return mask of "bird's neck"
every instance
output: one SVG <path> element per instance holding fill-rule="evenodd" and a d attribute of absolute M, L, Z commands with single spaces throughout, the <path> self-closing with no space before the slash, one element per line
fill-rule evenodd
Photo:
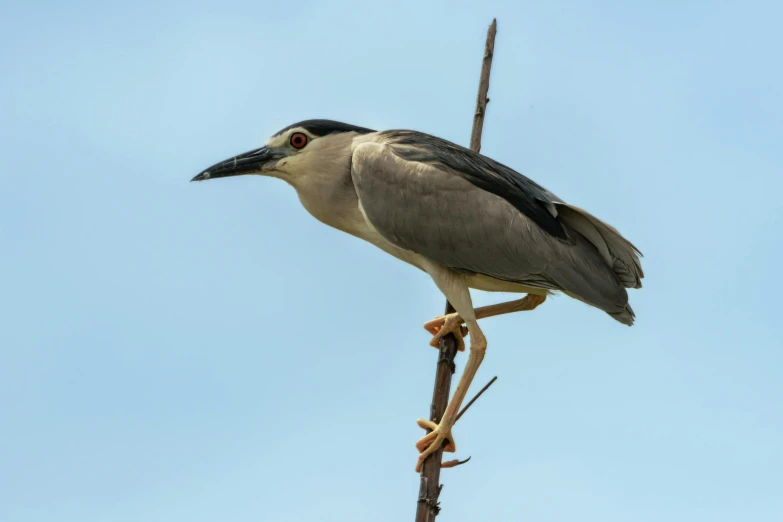
<path fill-rule="evenodd" d="M 337 180 L 333 175 L 325 176 L 315 173 L 308 175 L 306 182 L 295 185 L 300 201 L 307 211 L 317 219 L 326 224 L 347 232 L 347 228 L 357 217 L 362 218 L 358 206 L 358 199 L 348 171 L 345 176 Z"/>

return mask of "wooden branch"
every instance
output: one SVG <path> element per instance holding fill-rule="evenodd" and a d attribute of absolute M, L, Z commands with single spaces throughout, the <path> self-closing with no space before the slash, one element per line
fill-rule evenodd
<path fill-rule="evenodd" d="M 445 440 L 442 446 L 424 460 L 420 473 L 420 487 L 417 505 L 416 522 L 433 522 L 440 511 L 438 498 L 442 488 L 439 484 L 439 480 Z M 430 410 L 430 421 L 439 422 L 446 409 L 450 393 L 451 378 L 455 371 L 454 359 L 457 352 L 457 343 L 455 338 L 451 333 L 440 339 L 438 362 L 437 361 L 435 382 Z M 453 313 L 453 309 L 448 302 L 446 308 L 446 314 Z"/>
<path fill-rule="evenodd" d="M 470 149 L 480 153 L 484 119 L 488 102 L 490 101 L 486 94 L 488 94 L 490 73 L 494 51 L 494 46 L 497 27 L 496 19 L 494 19 L 488 30 L 483 60 L 476 107 L 470 144 Z"/>
<path fill-rule="evenodd" d="M 439 481 L 444 446 L 440 448 L 425 459 L 420 472 L 420 489 L 417 503 L 416 522 L 434 522 L 440 510 L 438 499 L 442 488 Z M 430 411 L 430 421 L 439 422 L 445 411 L 449 399 L 452 376 L 455 371 L 454 359 L 457 352 L 457 341 L 451 333 L 441 339 L 440 343 L 435 382 Z M 470 146 L 476 152 L 480 152 L 483 124 L 488 100 L 489 78 L 497 26 L 494 18 L 488 30 L 480 79 L 476 111 L 474 117 Z M 447 301 L 445 314 L 453 313 L 455 309 Z M 457 465 L 454 460 L 446 464 Z"/>

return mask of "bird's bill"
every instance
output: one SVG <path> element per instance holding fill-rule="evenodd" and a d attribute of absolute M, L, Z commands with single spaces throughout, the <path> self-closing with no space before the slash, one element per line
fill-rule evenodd
<path fill-rule="evenodd" d="M 272 170 L 279 159 L 283 158 L 286 154 L 279 149 L 268 147 L 262 147 L 218 163 L 203 171 L 190 181 L 202 181 L 210 179 L 232 176 L 251 174 L 259 174 L 266 170 Z"/>

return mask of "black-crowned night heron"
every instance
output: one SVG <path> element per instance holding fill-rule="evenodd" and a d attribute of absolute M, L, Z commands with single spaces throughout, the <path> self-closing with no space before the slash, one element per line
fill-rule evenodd
<path fill-rule="evenodd" d="M 455 451 L 451 429 L 469 387 L 484 356 L 487 344 L 477 319 L 537 307 L 553 291 L 559 291 L 604 311 L 622 324 L 632 325 L 634 317 L 625 288 L 640 288 L 643 275 L 638 250 L 615 229 L 583 210 L 567 203 L 523 175 L 487 157 L 437 137 L 410 130 L 377 131 L 329 120 L 308 120 L 286 127 L 270 138 L 264 146 L 219 163 L 197 175 L 192 182 L 251 173 L 279 178 L 294 186 L 304 207 L 319 221 L 367 241 L 394 256 L 428 273 L 457 312 L 426 323 L 434 347 L 445 333 L 453 333 L 464 351 L 463 335 L 470 334 L 470 353 L 464 372 L 439 424 L 419 419 L 420 427 L 434 430 L 416 442 L 419 451 L 418 470 L 424 458 L 448 440 L 447 450 Z M 469 289 L 526 293 L 524 299 L 477 309 L 473 306 Z"/>

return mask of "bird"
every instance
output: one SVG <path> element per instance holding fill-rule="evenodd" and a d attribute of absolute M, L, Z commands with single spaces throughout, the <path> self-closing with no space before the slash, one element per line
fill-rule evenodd
<path fill-rule="evenodd" d="M 454 308 L 454 313 L 438 316 L 423 325 L 432 336 L 430 344 L 436 348 L 442 336 L 453 333 L 461 351 L 465 350 L 465 337 L 469 335 L 469 354 L 463 373 L 440 422 L 418 419 L 417 424 L 429 432 L 415 443 L 419 453 L 415 469 L 418 473 L 425 458 L 445 443 L 444 451 L 456 451 L 452 429 L 461 405 L 486 352 L 487 340 L 477 320 L 511 312 L 534 310 L 556 291 L 601 310 L 623 325 L 633 325 L 635 315 L 628 301 L 627 289 L 642 288 L 641 252 L 613 227 L 584 210 L 570 204 L 522 174 L 486 156 L 436 136 L 413 130 L 376 130 L 331 120 L 314 119 L 293 123 L 274 134 L 262 146 L 217 163 L 192 178 L 194 182 L 241 175 L 259 175 L 282 179 L 295 189 L 302 205 L 312 216 L 327 225 L 371 243 L 392 256 L 427 273 Z M 478 308 L 472 305 L 470 289 L 527 294 L 519 300 Z"/>

